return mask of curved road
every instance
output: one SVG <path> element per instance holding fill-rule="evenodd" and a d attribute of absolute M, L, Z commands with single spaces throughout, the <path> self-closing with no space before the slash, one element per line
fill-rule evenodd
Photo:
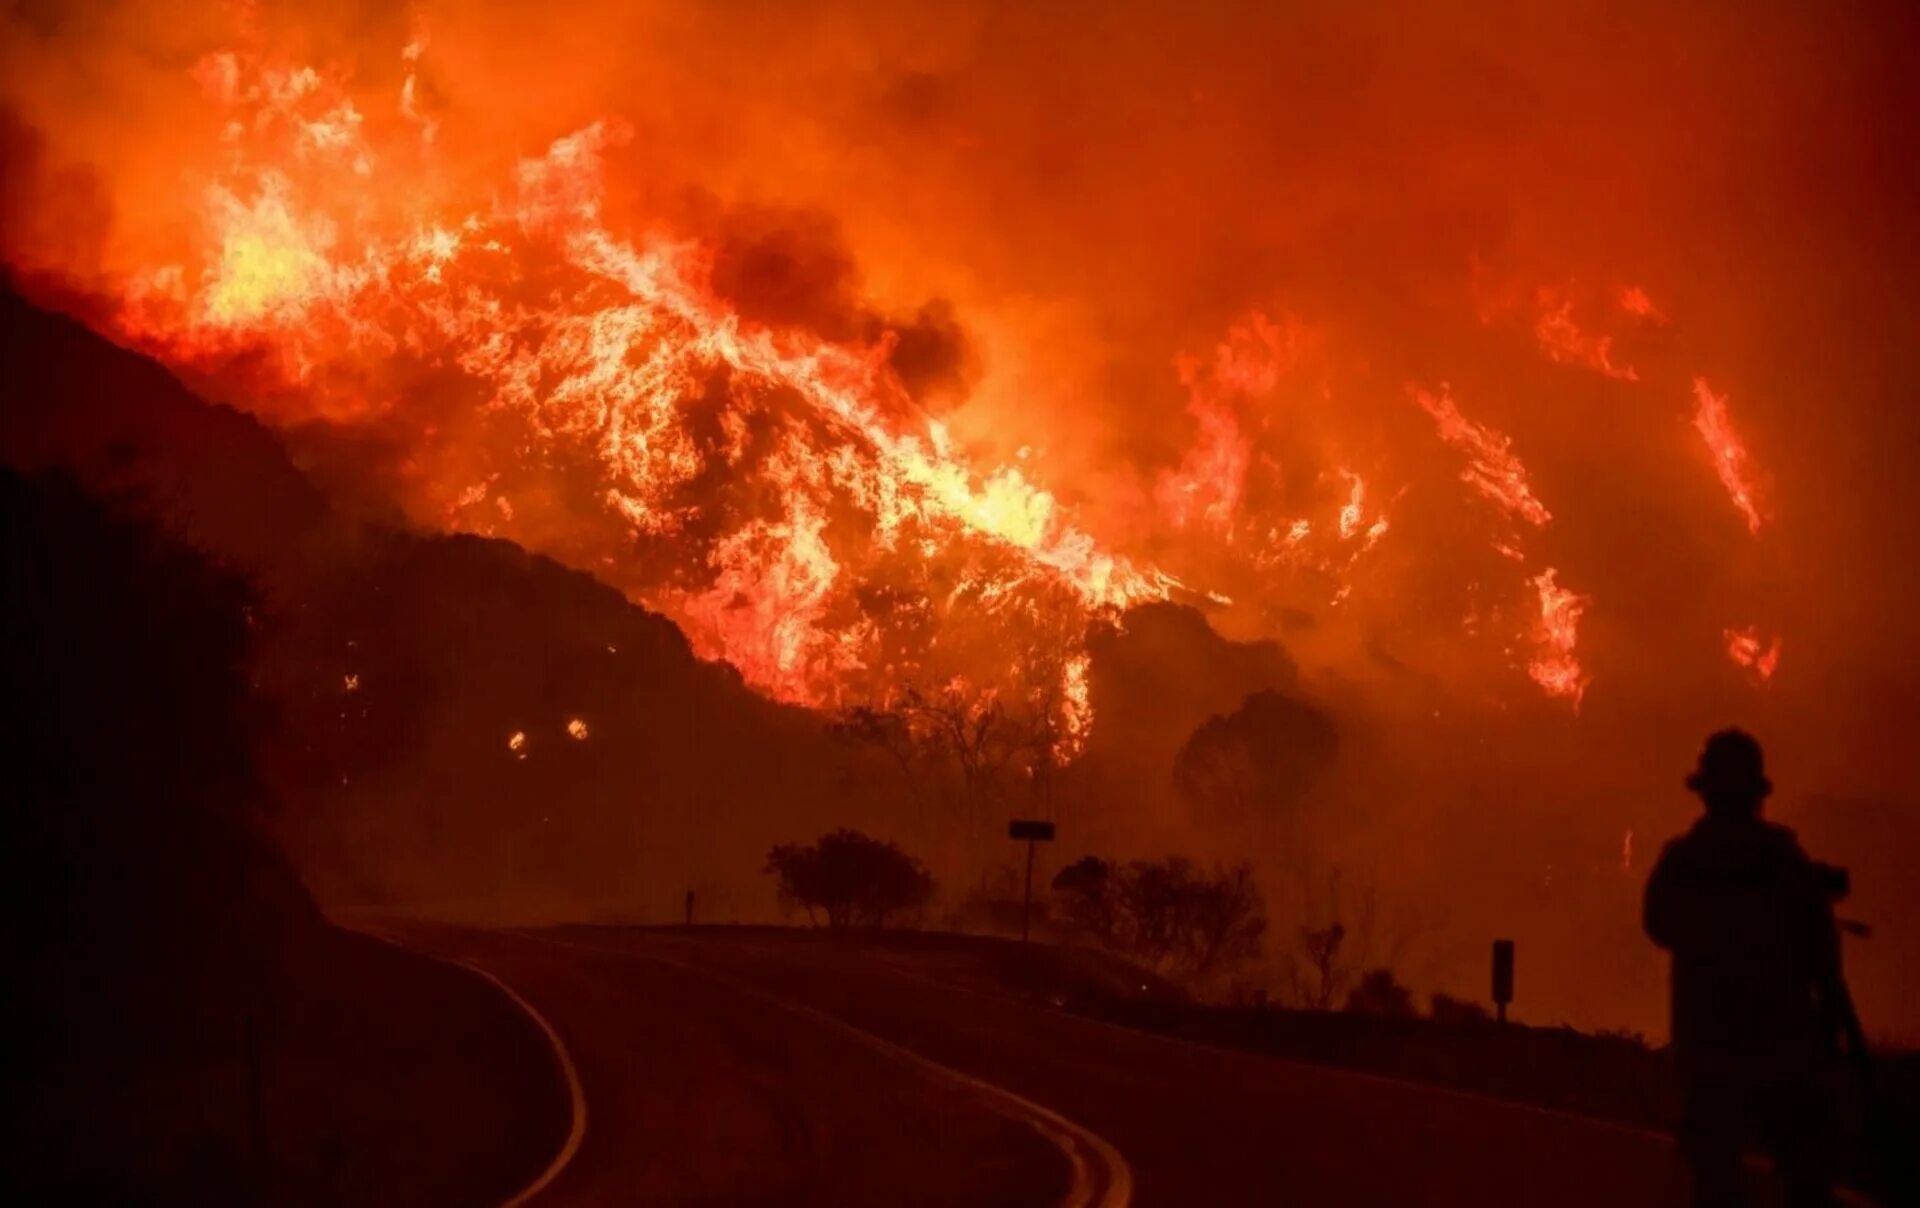
<path fill-rule="evenodd" d="M 1000 994 L 942 985 L 859 947 L 729 936 L 728 930 L 568 929 L 523 934 L 408 928 L 407 943 L 479 966 L 509 984 L 552 1022 L 577 1063 L 592 1116 L 579 1154 L 540 1200 L 551 1203 L 818 1204 L 1169 1205 L 1652 1205 L 1683 1202 L 1671 1143 L 1654 1134 L 1438 1089 L 1189 1044 L 1099 1023 Z"/>

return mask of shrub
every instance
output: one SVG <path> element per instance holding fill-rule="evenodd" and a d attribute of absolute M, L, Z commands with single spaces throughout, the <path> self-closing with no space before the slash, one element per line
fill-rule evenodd
<path fill-rule="evenodd" d="M 1416 1014 L 1411 992 L 1399 982 L 1391 970 L 1386 968 L 1376 968 L 1365 973 L 1346 999 L 1345 1010 L 1352 1013 L 1395 1018 L 1411 1018 Z"/>
<path fill-rule="evenodd" d="M 828 926 L 865 925 L 880 927 L 895 913 L 924 906 L 931 896 L 933 881 L 925 867 L 891 842 L 878 840 L 847 828 L 825 834 L 813 845 L 782 844 L 770 849 L 765 872 L 778 878 L 781 902 L 804 906 L 811 920 L 817 908 L 825 915 Z"/>

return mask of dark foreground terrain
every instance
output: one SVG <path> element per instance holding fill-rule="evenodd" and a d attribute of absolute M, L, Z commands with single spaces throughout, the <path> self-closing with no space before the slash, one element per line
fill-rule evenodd
<path fill-rule="evenodd" d="M 496 1205 L 535 1179 L 560 1147 L 570 1124 L 567 1090 L 551 1046 L 535 1022 L 481 975 L 361 935 L 322 926 L 288 946 L 266 984 L 223 986 L 220 993 L 184 995 L 158 987 L 150 998 L 65 1035 L 31 1040 L 28 1069 L 11 1074 L 4 1201 L 11 1203 Z"/>
<path fill-rule="evenodd" d="M 1652 1132 L 1457 1092 L 1183 1042 L 1109 1024 L 968 979 L 980 963 L 936 946 L 852 943 L 773 929 L 580 928 L 512 933 L 410 928 L 406 942 L 477 963 L 507 981 L 551 1020 L 577 1061 L 590 1116 L 583 1147 L 550 1191 L 554 1203 L 873 1203 L 1181 1205 L 1217 1203 L 1618 1205 L 1677 1203 L 1682 1188 L 1669 1139 Z"/>

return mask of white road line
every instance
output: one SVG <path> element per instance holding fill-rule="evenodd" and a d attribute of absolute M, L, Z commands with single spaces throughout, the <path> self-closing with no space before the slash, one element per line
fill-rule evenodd
<path fill-rule="evenodd" d="M 568 1135 L 559 1150 L 535 1179 L 503 1202 L 502 1208 L 521 1208 L 552 1184 L 577 1155 L 585 1136 L 588 1113 L 583 1087 L 572 1057 L 552 1024 L 529 1002 L 498 976 L 472 962 L 424 952 L 405 943 L 394 935 L 368 929 L 363 925 L 357 932 L 417 956 L 456 966 L 481 977 L 501 992 L 539 1027 L 548 1042 L 568 1089 L 571 1122 Z"/>
<path fill-rule="evenodd" d="M 1004 1088 L 939 1063 L 820 1010 L 786 999 L 730 975 L 652 953 L 590 945 L 529 934 L 530 939 L 595 954 L 643 960 L 702 976 L 830 1030 L 914 1068 L 933 1079 L 959 1085 L 983 1098 L 1000 1114 L 1032 1129 L 1063 1152 L 1071 1169 L 1070 1185 L 1057 1208 L 1129 1208 L 1134 1190 L 1131 1167 L 1117 1149 L 1100 1136 L 1044 1106 Z"/>
<path fill-rule="evenodd" d="M 568 1087 L 571 1113 L 571 1126 L 566 1140 L 541 1174 L 502 1204 L 504 1208 L 519 1208 L 533 1199 L 555 1181 L 577 1154 L 585 1136 L 588 1114 L 583 1088 L 571 1056 L 554 1027 L 539 1011 L 503 980 L 480 966 L 467 961 L 454 962 L 486 979 L 501 991 L 538 1025 L 548 1040 Z"/>

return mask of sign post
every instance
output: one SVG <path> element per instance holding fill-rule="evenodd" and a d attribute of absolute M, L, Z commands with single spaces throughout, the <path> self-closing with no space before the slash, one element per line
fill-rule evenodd
<path fill-rule="evenodd" d="M 1029 942 L 1032 893 L 1032 875 L 1036 842 L 1051 841 L 1055 838 L 1055 826 L 1049 821 L 1013 819 L 1009 825 L 1009 837 L 1014 840 L 1025 840 L 1028 844 L 1023 912 L 1022 941 L 1023 945 Z"/>
<path fill-rule="evenodd" d="M 1515 947 L 1514 940 L 1494 940 L 1492 948 L 1492 998 L 1495 1004 L 1498 1021 L 1504 1023 L 1507 1019 L 1507 1007 L 1513 998 Z"/>

